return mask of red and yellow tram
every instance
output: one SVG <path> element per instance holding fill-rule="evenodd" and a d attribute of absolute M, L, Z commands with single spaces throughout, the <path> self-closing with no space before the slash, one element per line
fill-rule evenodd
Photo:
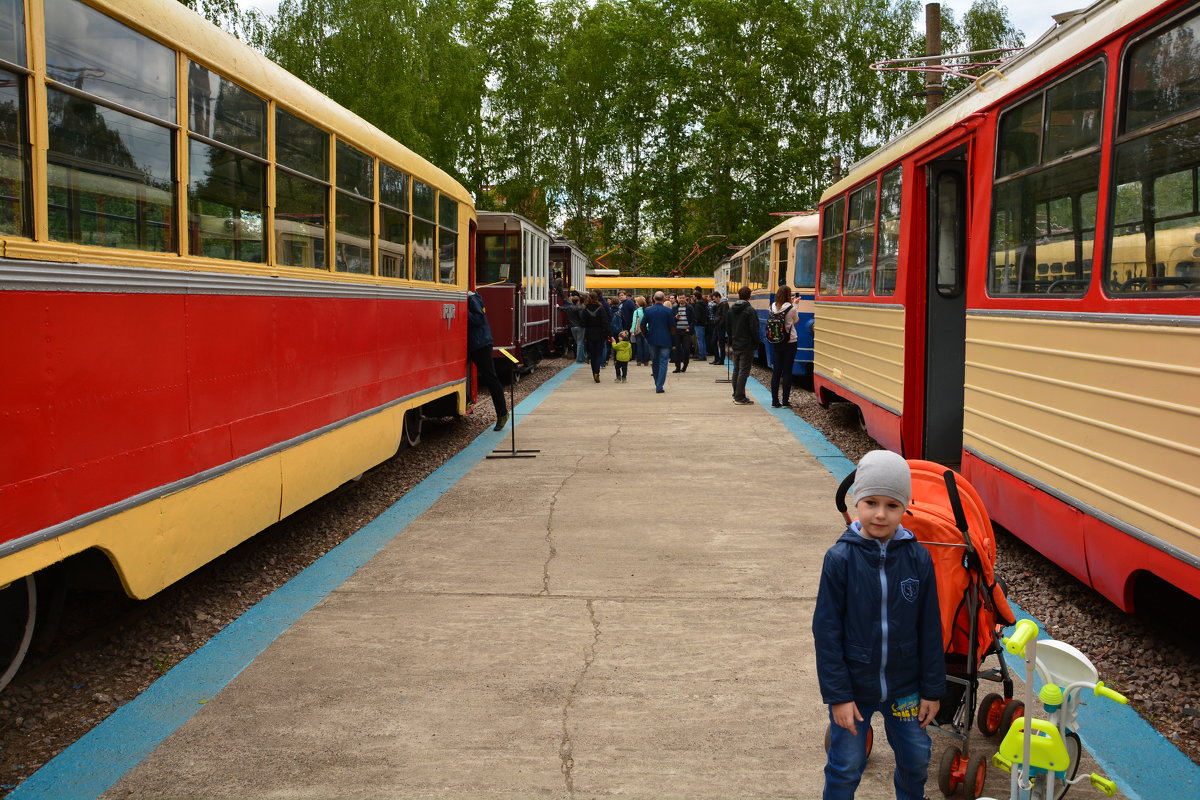
<path fill-rule="evenodd" d="M 146 598 L 267 526 L 367 470 L 419 438 L 422 413 L 455 414 L 466 411 L 465 300 L 475 215 L 470 195 L 448 175 L 172 0 L 0 0 L 0 248 L 0 326 L 7 353 L 0 393 L 0 610 L 7 683 L 25 650 L 36 617 L 37 579 L 47 567 L 89 553 L 100 554 L 131 597 Z"/>
<path fill-rule="evenodd" d="M 1200 297 L 1200 63 L 1200 10 L 1193 1 L 1103 0 L 1065 21 L 1017 56 L 860 163 L 823 195 L 814 387 L 824 402 L 839 398 L 856 404 L 873 438 L 908 457 L 955 463 L 980 492 L 996 520 L 1126 610 L 1133 608 L 1138 583 L 1160 579 L 1200 598 Z"/>

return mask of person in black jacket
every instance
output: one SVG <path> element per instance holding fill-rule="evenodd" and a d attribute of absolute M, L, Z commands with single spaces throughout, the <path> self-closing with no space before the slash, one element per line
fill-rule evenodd
<path fill-rule="evenodd" d="M 713 306 L 710 314 L 711 344 L 710 350 L 713 356 L 712 365 L 723 365 L 725 361 L 726 340 L 725 317 L 729 307 L 727 303 L 719 292 L 713 292 Z"/>
<path fill-rule="evenodd" d="M 725 325 L 728 335 L 728 345 L 733 355 L 733 394 L 734 402 L 740 405 L 749 405 L 755 402 L 746 396 L 745 388 L 753 360 L 761 341 L 758 316 L 756 311 L 750 303 L 751 291 L 750 286 L 742 286 L 739 290 L 739 299 L 730 306 L 726 316 Z"/>
<path fill-rule="evenodd" d="M 467 346 L 469 360 L 475 365 L 480 384 L 488 389 L 492 397 L 497 419 L 494 430 L 499 431 L 504 428 L 509 418 L 503 387 L 496 374 L 492 353 L 493 339 L 482 298 L 474 292 L 468 292 L 467 304 L 468 322 Z"/>
<path fill-rule="evenodd" d="M 707 360 L 708 354 L 707 330 L 709 323 L 709 316 L 707 299 L 698 289 L 693 298 L 692 306 L 694 327 L 695 347 L 696 356 L 700 360 Z"/>
<path fill-rule="evenodd" d="M 693 310 L 685 295 L 680 295 L 674 310 L 676 318 L 676 328 L 673 337 L 673 361 L 675 365 L 674 373 L 685 372 L 689 363 L 689 359 L 692 342 L 692 333 L 694 326 Z"/>
<path fill-rule="evenodd" d="M 588 296 L 587 303 L 582 310 L 582 318 L 584 323 L 585 339 L 595 382 L 600 383 L 600 370 L 605 363 L 607 347 L 611 337 L 611 317 L 607 310 L 607 305 L 602 299 L 598 290 L 592 290 Z"/>

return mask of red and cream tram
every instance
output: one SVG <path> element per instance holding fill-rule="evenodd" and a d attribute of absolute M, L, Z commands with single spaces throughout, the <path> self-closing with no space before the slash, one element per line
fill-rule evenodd
<path fill-rule="evenodd" d="M 53 564 L 75 559 L 104 564 L 132 597 L 144 598 L 419 439 L 422 413 L 457 414 L 466 410 L 465 301 L 474 212 L 470 195 L 449 176 L 173 0 L 0 0 L 0 132 L 0 328 L 7 352 L 0 399 L 0 575 L 5 683 L 16 670 L 36 620 L 37 582 Z"/>
<path fill-rule="evenodd" d="M 531 368 L 553 349 L 551 308 L 557 306 L 559 301 L 554 292 L 550 261 L 551 235 L 521 214 L 483 211 L 478 214 L 477 250 L 475 268 L 475 290 L 483 300 L 496 349 L 503 348 L 513 354 L 524 368 Z M 501 356 L 497 362 L 503 369 L 512 364 Z"/>
<path fill-rule="evenodd" d="M 1030 47 L 857 165 L 823 196 L 814 386 L 823 402 L 838 398 L 856 403 L 873 438 L 906 456 L 959 464 L 997 521 L 1128 611 L 1135 605 L 1135 589 L 1160 579 L 1200 598 L 1200 314 L 1200 57 L 1200 8 L 1193 2 L 1102 0 L 1058 25 Z"/>

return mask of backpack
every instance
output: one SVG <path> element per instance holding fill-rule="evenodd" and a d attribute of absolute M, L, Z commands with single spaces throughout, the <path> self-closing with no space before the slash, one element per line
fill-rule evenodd
<path fill-rule="evenodd" d="M 786 324 L 787 311 L 791 308 L 791 303 L 785 303 L 783 307 L 778 311 L 771 313 L 766 322 L 765 337 L 768 343 L 774 344 L 785 343 L 789 337 L 789 333 Z"/>

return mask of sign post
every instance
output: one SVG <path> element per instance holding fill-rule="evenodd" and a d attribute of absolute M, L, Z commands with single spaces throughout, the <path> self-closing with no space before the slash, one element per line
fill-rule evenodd
<path fill-rule="evenodd" d="M 510 386 L 509 411 L 510 417 L 511 442 L 509 450 L 496 450 L 489 454 L 485 459 L 516 458 L 535 458 L 532 454 L 539 453 L 539 449 L 517 449 L 515 435 L 516 420 L 515 399 L 516 367 L 519 363 L 518 359 L 510 352 L 503 347 L 495 348 L 513 363 L 514 367 Z"/>

